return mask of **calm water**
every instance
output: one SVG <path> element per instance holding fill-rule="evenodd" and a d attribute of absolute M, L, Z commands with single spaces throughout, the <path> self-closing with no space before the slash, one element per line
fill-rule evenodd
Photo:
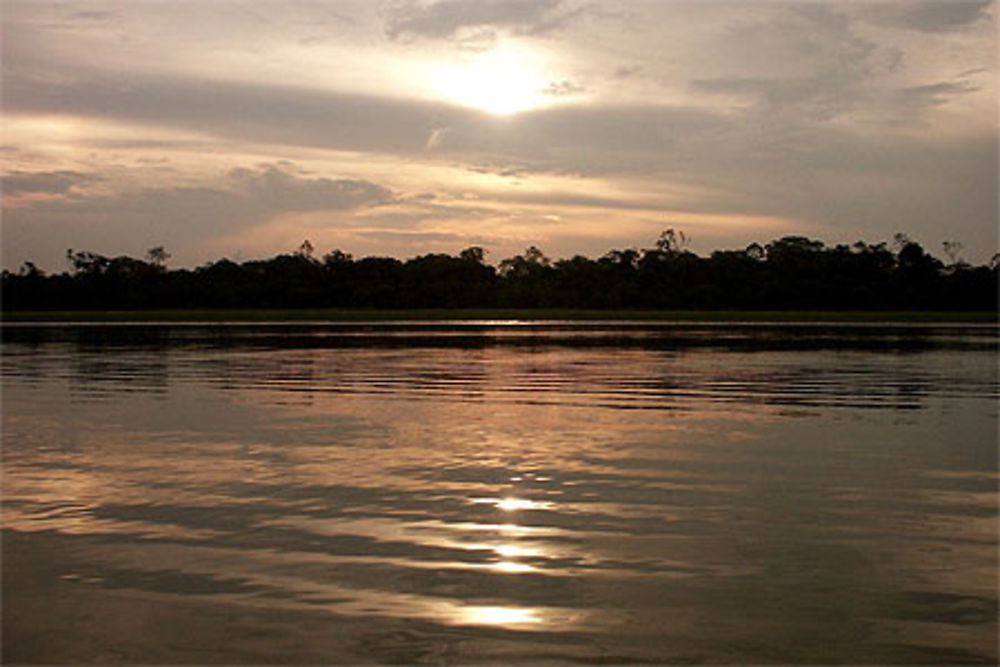
<path fill-rule="evenodd" d="M 31 660 L 64 653 L 101 660 L 192 662 L 475 661 L 874 663 L 996 662 L 998 329 L 992 326 L 600 325 L 449 324 L 3 327 L 4 643 L 10 658 Z M 114 623 L 130 624 L 127 634 L 108 631 Z"/>

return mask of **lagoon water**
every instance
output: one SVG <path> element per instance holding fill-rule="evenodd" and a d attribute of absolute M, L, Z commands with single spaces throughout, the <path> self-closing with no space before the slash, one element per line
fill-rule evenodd
<path fill-rule="evenodd" d="M 997 662 L 998 327 L 990 325 L 820 325 L 477 322 L 473 323 L 3 326 L 3 642 L 6 662 L 328 663 L 332 662 L 891 663 Z"/>

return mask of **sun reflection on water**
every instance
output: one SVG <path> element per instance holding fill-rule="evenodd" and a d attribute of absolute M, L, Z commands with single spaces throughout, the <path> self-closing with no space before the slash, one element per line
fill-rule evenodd
<path fill-rule="evenodd" d="M 494 606 L 468 606 L 460 608 L 460 622 L 469 624 L 505 627 L 540 624 L 544 621 L 537 610 L 529 608 Z"/>
<path fill-rule="evenodd" d="M 555 505 L 551 502 L 545 501 L 536 501 L 528 499 L 512 497 L 479 497 L 475 498 L 471 498 L 469 502 L 473 504 L 490 504 L 503 511 L 534 510 L 552 509 Z"/>
<path fill-rule="evenodd" d="M 512 561 L 500 561 L 492 565 L 493 570 L 501 573 L 518 574 L 533 572 L 538 569 L 533 566 L 528 564 Z"/>
<path fill-rule="evenodd" d="M 509 558 L 524 557 L 541 557 L 546 556 L 541 549 L 535 548 L 524 547 L 512 544 L 501 544 L 492 548 L 498 555 Z"/>

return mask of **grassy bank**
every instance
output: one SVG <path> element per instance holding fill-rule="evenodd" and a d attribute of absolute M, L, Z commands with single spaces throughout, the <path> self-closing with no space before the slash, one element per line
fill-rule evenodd
<path fill-rule="evenodd" d="M 325 322 L 517 320 L 528 321 L 561 320 L 581 321 L 588 320 L 670 322 L 875 322 L 926 323 L 942 322 L 994 323 L 998 321 L 996 312 L 978 311 L 969 312 L 927 311 L 821 311 L 799 310 L 777 311 L 693 310 L 650 311 L 646 310 L 500 309 L 431 309 L 409 310 L 375 309 L 201 309 L 195 310 L 49 311 L 5 311 L 2 316 L 4 322 L 120 322 L 124 323 L 147 322 Z"/>

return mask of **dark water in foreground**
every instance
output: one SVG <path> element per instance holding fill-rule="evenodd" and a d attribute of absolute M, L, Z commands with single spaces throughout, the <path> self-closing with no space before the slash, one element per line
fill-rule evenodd
<path fill-rule="evenodd" d="M 484 325 L 149 326 L 3 327 L 4 646 L 7 660 L 166 662 L 410 662 L 541 661 L 693 663 L 915 663 L 996 662 L 998 329 L 992 326 Z"/>

